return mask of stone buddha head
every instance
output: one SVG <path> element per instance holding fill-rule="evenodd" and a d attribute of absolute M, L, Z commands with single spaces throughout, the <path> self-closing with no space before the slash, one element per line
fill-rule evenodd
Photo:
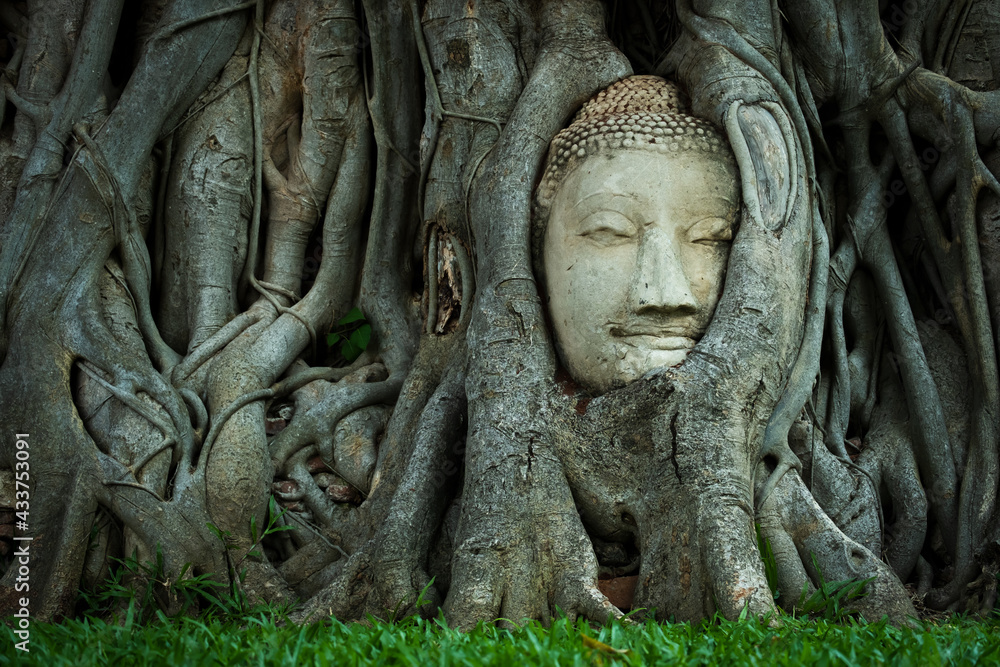
<path fill-rule="evenodd" d="M 536 194 L 533 247 L 536 268 L 545 286 L 558 355 L 574 380 L 589 391 L 599 394 L 633 381 L 655 368 L 680 365 L 707 329 L 720 296 L 740 205 L 739 173 L 727 141 L 709 122 L 686 114 L 679 88 L 656 76 L 632 76 L 598 93 L 552 141 L 543 177 Z"/>

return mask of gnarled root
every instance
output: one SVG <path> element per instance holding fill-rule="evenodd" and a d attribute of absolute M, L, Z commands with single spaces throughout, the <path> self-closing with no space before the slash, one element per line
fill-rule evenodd
<path fill-rule="evenodd" d="M 822 581 L 828 582 L 856 580 L 870 580 L 866 586 L 866 594 L 848 605 L 872 621 L 887 614 L 891 622 L 898 624 L 909 622 L 916 614 L 908 594 L 890 568 L 868 550 L 845 535 L 815 501 L 798 475 L 793 473 L 787 475 L 758 513 L 762 535 L 771 542 L 778 568 L 778 583 L 782 607 L 794 606 L 803 592 L 809 593 Z"/>
<path fill-rule="evenodd" d="M 296 620 L 332 613 L 342 619 L 363 619 L 367 613 L 376 616 L 436 612 L 443 594 L 430 585 L 427 560 L 449 501 L 454 494 L 457 475 L 461 468 L 461 437 L 466 409 L 464 335 L 457 334 L 444 340 L 433 336 L 425 338 L 403 393 L 411 396 L 428 385 L 437 387 L 423 403 L 416 420 L 394 415 L 393 419 L 407 425 L 408 442 L 400 440 L 399 434 L 388 433 L 382 447 L 408 449 L 412 451 L 380 451 L 379 481 L 353 521 L 359 525 L 356 532 L 372 529 L 372 538 L 363 542 L 353 539 L 355 549 L 350 558 L 333 566 L 329 583 L 296 614 Z M 433 353 L 432 359 L 451 359 L 443 371 L 437 363 L 427 367 L 428 349 Z M 427 607 L 416 607 L 422 593 Z"/>
<path fill-rule="evenodd" d="M 390 377 L 371 383 L 353 383 L 323 384 L 322 397 L 305 410 L 297 414 L 289 426 L 283 430 L 270 446 L 271 458 L 277 471 L 284 471 L 286 464 L 296 452 L 311 444 L 318 444 L 320 452 L 329 465 L 335 459 L 333 443 L 334 430 L 339 421 L 355 411 L 371 405 L 385 403 L 390 404 L 398 397 L 401 381 Z"/>

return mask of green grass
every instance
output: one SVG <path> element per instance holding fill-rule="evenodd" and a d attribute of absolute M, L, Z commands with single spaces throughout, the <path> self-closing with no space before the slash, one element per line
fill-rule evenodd
<path fill-rule="evenodd" d="M 125 627 L 88 619 L 31 625 L 30 657 L 13 650 L 11 630 L 2 626 L 0 664 L 77 665 L 106 664 L 122 667 L 133 665 L 516 665 L 728 665 L 847 665 L 851 664 L 942 665 L 1000 664 L 1000 621 L 959 621 L 917 629 L 895 628 L 882 623 L 864 624 L 853 621 L 839 625 L 822 620 L 810 621 L 785 618 L 783 628 L 772 629 L 756 621 L 731 622 L 721 621 L 699 625 L 650 623 L 629 625 L 615 623 L 602 628 L 558 619 L 547 629 L 534 622 L 512 631 L 484 624 L 468 634 L 450 630 L 440 622 L 413 619 L 370 626 L 341 624 L 279 625 L 280 617 L 263 611 L 237 620 L 181 618 Z"/>

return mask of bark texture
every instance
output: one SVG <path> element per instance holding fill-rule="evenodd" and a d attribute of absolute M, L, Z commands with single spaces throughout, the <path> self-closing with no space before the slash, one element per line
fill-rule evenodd
<path fill-rule="evenodd" d="M 203 574 L 258 601 L 300 601 L 296 619 L 443 612 L 454 625 L 565 614 L 601 621 L 624 613 L 602 593 L 602 580 L 636 581 L 632 608 L 679 621 L 791 609 L 830 581 L 866 580 L 866 595 L 851 602 L 864 617 L 907 621 L 916 595 L 930 608 L 982 611 L 993 608 L 1000 559 L 1000 388 L 996 351 L 1000 335 L 1000 152 L 1000 7 L 996 0 L 877 2 L 676 0 L 321 0 L 206 1 L 30 0 L 2 7 L 0 157 L 0 612 L 12 614 L 25 594 L 36 619 L 73 615 L 79 589 L 95 589 L 127 558 L 160 562 L 159 601 L 173 611 L 168 581 Z M 696 112 L 726 133 L 738 163 L 743 201 L 721 298 L 707 332 L 684 362 L 597 397 L 578 388 L 559 366 L 547 321 L 545 288 L 532 269 L 532 201 L 550 140 L 594 93 L 632 73 L 660 74 L 681 83 Z M 30 589 L 19 588 L 15 545 L 30 543 Z"/>

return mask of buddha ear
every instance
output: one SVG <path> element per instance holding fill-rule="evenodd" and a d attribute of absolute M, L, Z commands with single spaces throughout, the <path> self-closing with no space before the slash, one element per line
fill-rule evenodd
<path fill-rule="evenodd" d="M 795 195 L 795 177 L 792 167 L 794 156 L 794 136 L 786 114 L 780 105 L 770 102 L 745 106 L 741 100 L 735 100 L 724 115 L 725 126 L 741 175 L 742 195 L 746 210 L 752 220 L 772 231 L 782 228 L 790 214 Z"/>

